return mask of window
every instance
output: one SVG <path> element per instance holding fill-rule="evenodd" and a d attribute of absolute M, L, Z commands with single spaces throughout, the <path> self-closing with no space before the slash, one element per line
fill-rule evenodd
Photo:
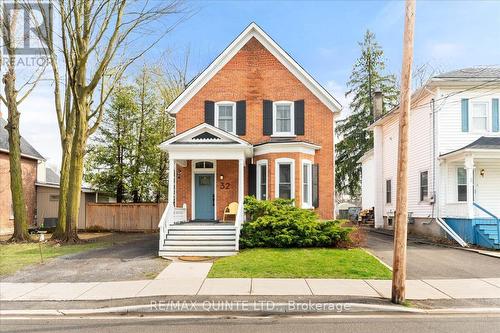
<path fill-rule="evenodd" d="M 294 117 L 293 102 L 275 102 L 273 105 L 273 127 L 274 131 L 273 135 L 278 136 L 294 136 Z"/>
<path fill-rule="evenodd" d="M 195 168 L 198 169 L 213 169 L 214 167 L 214 163 L 209 161 L 200 161 L 195 163 Z"/>
<path fill-rule="evenodd" d="M 392 201 L 392 186 L 390 178 L 389 180 L 386 180 L 386 203 L 391 203 Z"/>
<path fill-rule="evenodd" d="M 311 208 L 312 206 L 312 164 L 311 162 L 307 160 L 303 160 L 302 163 L 302 204 L 303 208 Z"/>
<path fill-rule="evenodd" d="M 275 196 L 278 198 L 290 199 L 294 198 L 294 160 L 286 158 L 276 159 L 276 170 L 275 174 L 276 180 Z"/>
<path fill-rule="evenodd" d="M 261 160 L 257 162 L 257 199 L 262 200 L 266 200 L 267 198 L 267 175 L 268 165 L 267 160 Z"/>
<path fill-rule="evenodd" d="M 475 132 L 484 132 L 488 131 L 488 103 L 484 102 L 474 102 L 476 103 L 472 103 L 472 131 Z"/>
<path fill-rule="evenodd" d="M 235 134 L 235 128 L 236 130 L 235 103 L 233 102 L 217 102 L 215 109 L 215 126 L 227 132 Z"/>
<path fill-rule="evenodd" d="M 458 168 L 457 171 L 457 198 L 458 202 L 466 202 L 467 200 L 467 176 L 466 169 L 464 168 Z"/>
<path fill-rule="evenodd" d="M 428 190 L 428 171 L 425 171 L 420 173 L 420 201 L 426 201 L 429 199 Z"/>

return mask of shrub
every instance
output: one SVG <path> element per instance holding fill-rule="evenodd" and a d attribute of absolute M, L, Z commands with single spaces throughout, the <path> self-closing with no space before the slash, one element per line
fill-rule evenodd
<path fill-rule="evenodd" d="M 245 197 L 245 210 L 249 217 L 250 221 L 243 224 L 241 234 L 240 243 L 241 247 L 247 248 L 260 247 L 276 247 L 280 248 L 303 247 L 336 247 L 340 245 L 350 244 L 349 234 L 352 232 L 353 228 L 342 227 L 340 221 L 320 221 L 315 211 L 298 208 L 293 204 L 293 200 L 277 199 L 269 201 L 261 201 L 257 200 L 253 197 Z"/>

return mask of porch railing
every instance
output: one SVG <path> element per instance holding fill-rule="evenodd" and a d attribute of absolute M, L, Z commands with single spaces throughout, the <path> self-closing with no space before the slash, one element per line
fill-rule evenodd
<path fill-rule="evenodd" d="M 495 215 L 486 209 L 475 202 L 473 202 L 474 207 L 478 208 L 479 210 L 493 218 L 495 221 L 496 219 L 497 238 L 500 243 L 500 219 Z"/>
<path fill-rule="evenodd" d="M 165 238 L 168 233 L 170 225 L 174 224 L 174 223 L 187 221 L 187 208 L 185 203 L 182 208 L 174 207 L 172 203 L 168 203 L 160 219 L 158 226 L 160 230 L 159 245 L 159 249 L 162 250 Z"/>

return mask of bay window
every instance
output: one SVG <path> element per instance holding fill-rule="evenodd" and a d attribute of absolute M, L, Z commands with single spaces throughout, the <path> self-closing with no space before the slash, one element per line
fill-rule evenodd
<path fill-rule="evenodd" d="M 275 198 L 292 199 L 295 197 L 294 192 L 295 185 L 294 183 L 295 179 L 294 174 L 294 160 L 287 158 L 281 158 L 276 160 L 275 173 Z"/>

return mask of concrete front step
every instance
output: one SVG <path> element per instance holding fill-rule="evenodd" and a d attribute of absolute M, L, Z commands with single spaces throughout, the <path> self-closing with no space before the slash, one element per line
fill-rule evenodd
<path fill-rule="evenodd" d="M 233 246 L 233 251 L 170 251 L 160 250 L 159 252 L 159 256 L 166 257 L 192 256 L 214 257 L 230 256 L 235 255 L 239 252 L 234 251 L 234 247 Z"/>
<path fill-rule="evenodd" d="M 173 235 L 233 235 L 233 237 L 236 233 L 236 230 L 221 230 L 213 229 L 215 230 L 207 229 L 205 230 L 169 230 L 168 232 L 168 236 Z"/>
<path fill-rule="evenodd" d="M 168 228 L 171 230 L 235 230 L 237 226 L 231 225 L 194 225 L 184 224 L 180 224 L 178 225 L 172 225 Z"/>
<path fill-rule="evenodd" d="M 169 237 L 168 239 L 164 241 L 164 245 L 167 246 L 173 246 L 177 245 L 186 246 L 190 245 L 193 246 L 210 245 L 215 246 L 222 246 L 226 245 L 235 247 L 235 239 L 229 240 L 171 240 Z"/>
<path fill-rule="evenodd" d="M 179 234 L 181 235 L 173 234 L 169 234 L 167 238 L 169 239 L 167 240 L 233 240 L 235 239 L 235 235 L 193 235 Z"/>
<path fill-rule="evenodd" d="M 219 252 L 228 251 L 234 251 L 236 246 L 232 245 L 232 246 L 213 244 L 215 245 L 203 245 L 199 246 L 193 245 L 189 245 L 185 246 L 181 245 L 167 245 L 162 248 L 162 250 L 166 251 L 170 251 L 179 252 L 179 251 L 186 252 L 186 251 L 190 252 L 207 251 L 215 251 Z"/>

